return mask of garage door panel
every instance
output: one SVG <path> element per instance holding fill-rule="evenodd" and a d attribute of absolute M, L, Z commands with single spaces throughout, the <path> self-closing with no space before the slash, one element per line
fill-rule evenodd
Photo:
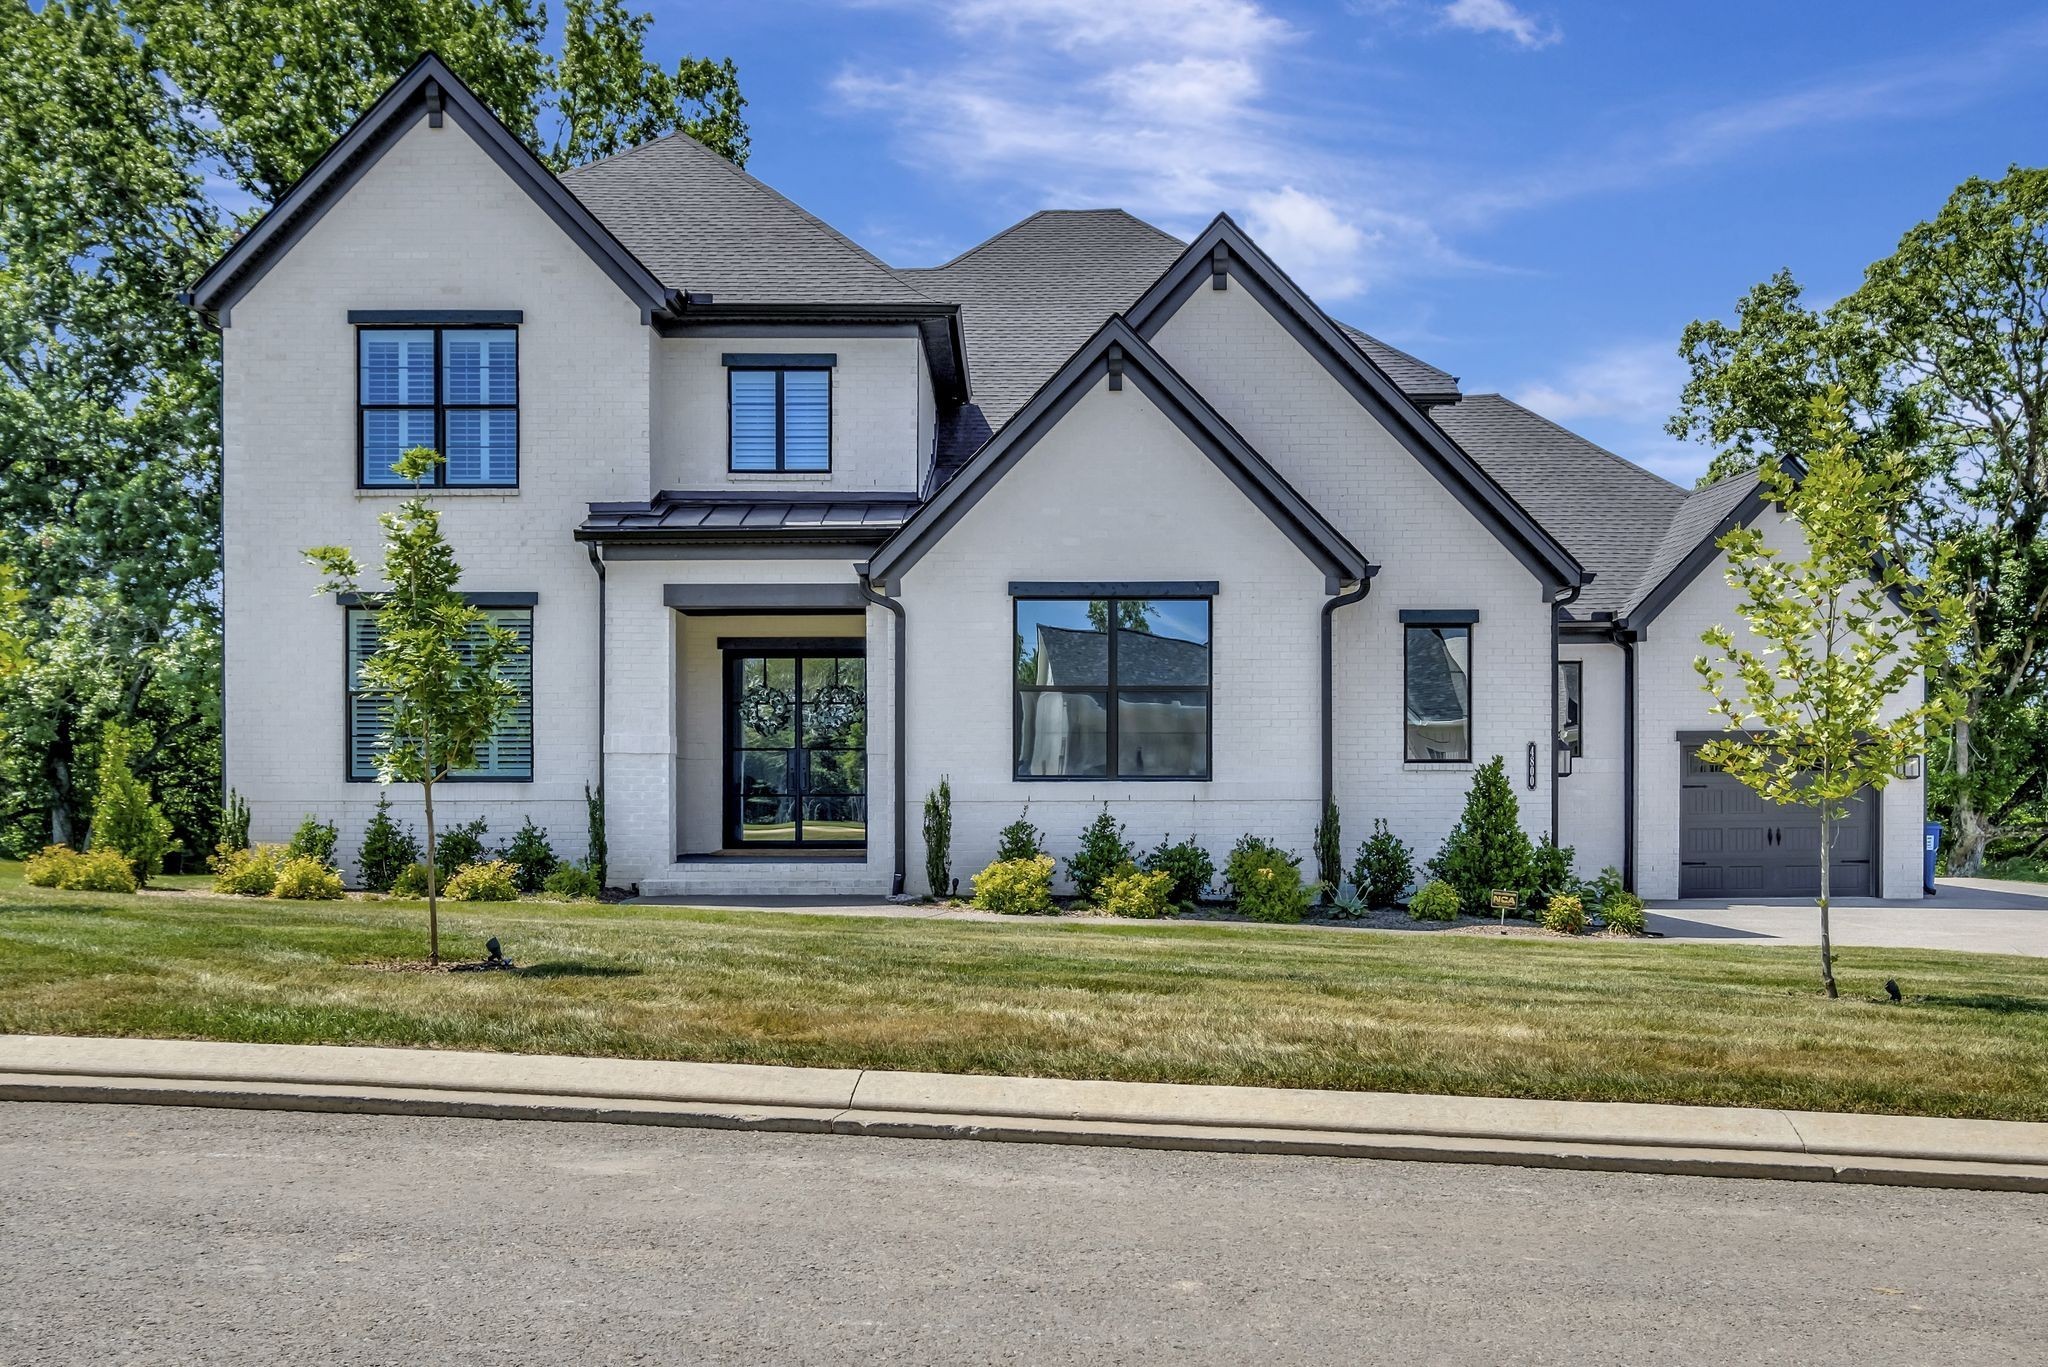
<path fill-rule="evenodd" d="M 1771 804 L 1740 783 L 1699 760 L 1696 748 L 1685 748 L 1681 768 L 1680 833 L 1681 897 L 1816 896 L 1819 890 L 1819 813 L 1812 807 Z M 1834 825 L 1830 890 L 1841 897 L 1874 895 L 1875 805 L 1865 793 L 1845 804 L 1847 814 Z"/>

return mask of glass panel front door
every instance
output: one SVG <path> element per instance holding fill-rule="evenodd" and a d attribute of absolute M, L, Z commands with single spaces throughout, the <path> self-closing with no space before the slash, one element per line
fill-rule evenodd
<path fill-rule="evenodd" d="M 864 653 L 823 641 L 817 649 L 729 651 L 727 672 L 728 836 L 734 846 L 862 846 L 866 839 L 866 705 Z"/>

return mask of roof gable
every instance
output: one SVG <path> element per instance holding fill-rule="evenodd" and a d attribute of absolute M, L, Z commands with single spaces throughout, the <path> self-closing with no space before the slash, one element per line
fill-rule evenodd
<path fill-rule="evenodd" d="M 644 320 L 667 307 L 674 292 L 663 285 L 434 54 L 426 54 L 394 84 L 182 297 L 184 302 L 216 316 L 225 327 L 233 305 L 373 166 L 425 116 L 435 128 L 448 118 L 472 138 L 493 160 L 641 309 Z"/>
<path fill-rule="evenodd" d="M 1246 290 L 1527 568 L 1549 587 L 1562 588 L 1589 582 L 1593 576 L 1424 413 L 1390 376 L 1303 293 L 1227 215 L 1219 215 L 1130 310 L 1129 323 L 1140 335 L 1151 338 L 1199 288 L 1226 288 L 1234 282 Z"/>
<path fill-rule="evenodd" d="M 1333 583 L 1358 581 L 1372 572 L 1364 556 L 1292 488 L 1122 317 L 1111 317 L 950 482 L 934 496 L 874 555 L 867 572 L 875 582 L 893 584 L 945 535 L 1009 470 L 1106 376 L 1112 388 L 1134 388 L 1170 419 Z"/>

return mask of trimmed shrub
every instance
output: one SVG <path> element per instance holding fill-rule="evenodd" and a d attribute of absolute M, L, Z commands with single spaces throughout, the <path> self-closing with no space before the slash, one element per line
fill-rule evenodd
<path fill-rule="evenodd" d="M 923 812 L 923 832 L 925 847 L 925 868 L 931 897 L 940 898 L 950 896 L 954 888 L 951 870 L 952 802 L 949 778 L 942 775 L 938 787 L 926 794 Z"/>
<path fill-rule="evenodd" d="M 59 887 L 66 890 L 130 893 L 138 891 L 139 883 L 129 858 L 116 849 L 92 850 L 77 857 L 66 869 Z"/>
<path fill-rule="evenodd" d="M 1461 901 L 1458 891 L 1447 882 L 1434 880 L 1421 887 L 1407 905 L 1412 919 L 1446 922 L 1455 921 L 1460 913 Z"/>
<path fill-rule="evenodd" d="M 1600 913 L 1608 929 L 1631 935 L 1644 935 L 1647 930 L 1646 914 L 1641 899 L 1634 894 L 1619 890 L 1600 905 Z"/>
<path fill-rule="evenodd" d="M 298 855 L 286 859 L 277 872 L 272 893 L 274 898 L 297 900 L 336 900 L 344 896 L 340 875 L 325 862 L 311 855 Z"/>
<path fill-rule="evenodd" d="M 445 894 L 449 900 L 461 902 L 517 901 L 518 893 L 514 867 L 500 858 L 462 865 L 446 885 Z"/>
<path fill-rule="evenodd" d="M 1036 857 L 1044 852 L 1042 832 L 1028 818 L 1028 800 L 1018 819 L 1007 825 L 999 832 L 995 862 L 1005 862 Z"/>
<path fill-rule="evenodd" d="M 435 861 L 443 883 L 450 881 L 455 871 L 465 865 L 482 862 L 488 857 L 495 857 L 485 846 L 484 839 L 488 832 L 487 819 L 480 817 L 468 823 L 454 826 L 436 834 Z"/>
<path fill-rule="evenodd" d="M 1311 892 L 1300 876 L 1300 858 L 1261 838 L 1247 834 L 1238 841 L 1225 864 L 1225 876 L 1233 890 L 1239 911 L 1257 921 L 1299 922 L 1307 910 Z"/>
<path fill-rule="evenodd" d="M 1327 901 L 1336 893 L 1343 878 L 1341 850 L 1341 820 L 1338 806 L 1332 801 L 1326 803 L 1314 833 L 1313 845 L 1317 863 L 1318 891 L 1321 900 Z"/>
<path fill-rule="evenodd" d="M 231 852 L 218 860 L 214 880 L 214 891 L 244 896 L 267 897 L 273 893 L 281 867 L 285 861 L 285 847 L 273 844 L 259 844 L 244 850 Z"/>
<path fill-rule="evenodd" d="M 1500 756 L 1493 757 L 1476 772 L 1463 814 L 1428 867 L 1432 877 L 1454 887 L 1465 910 L 1478 914 L 1488 910 L 1494 889 L 1523 889 L 1526 885 L 1532 845 L 1519 823 L 1519 807 Z"/>
<path fill-rule="evenodd" d="M 1574 874 L 1575 850 L 1572 846 L 1558 847 L 1546 834 L 1532 849 L 1527 868 L 1527 876 L 1521 888 L 1530 907 L 1539 910 L 1554 896 L 1572 891 L 1578 884 Z"/>
<path fill-rule="evenodd" d="M 402 872 L 422 858 L 419 844 L 410 827 L 403 827 L 391 817 L 388 796 L 380 793 L 377 807 L 365 829 L 358 853 L 359 880 L 364 888 L 377 892 L 390 892 Z"/>
<path fill-rule="evenodd" d="M 1175 913 L 1175 907 L 1170 895 L 1173 881 L 1172 875 L 1164 871 L 1152 872 L 1143 871 L 1135 864 L 1128 863 L 1100 883 L 1098 909 L 1114 916 L 1141 919 L 1162 919 Z"/>
<path fill-rule="evenodd" d="M 1079 849 L 1067 860 L 1067 871 L 1080 897 L 1092 903 L 1101 882 L 1128 862 L 1134 862 L 1135 850 L 1125 837 L 1125 826 L 1111 816 L 1106 802 L 1100 813 L 1083 832 Z"/>
<path fill-rule="evenodd" d="M 1559 892 L 1551 895 L 1539 913 L 1539 921 L 1545 929 L 1559 933 L 1574 935 L 1583 934 L 1587 927 L 1587 919 L 1582 900 L 1577 894 Z"/>
<path fill-rule="evenodd" d="M 396 897 L 417 900 L 426 898 L 429 890 L 428 867 L 424 862 L 415 862 L 405 867 L 396 878 L 390 891 Z M 441 891 L 445 893 L 445 879 L 440 884 Z"/>
<path fill-rule="evenodd" d="M 562 863 L 552 870 L 544 881 L 543 890 L 550 895 L 582 899 L 594 899 L 598 897 L 600 889 L 595 873 L 586 867 L 573 863 Z"/>
<path fill-rule="evenodd" d="M 338 827 L 332 823 L 321 824 L 316 817 L 309 814 L 304 818 L 287 845 L 286 852 L 287 859 L 312 858 L 326 869 L 338 871 L 333 856 L 338 839 Z"/>
<path fill-rule="evenodd" d="M 1207 850 L 1191 837 L 1177 843 L 1170 843 L 1170 836 L 1163 836 L 1159 844 L 1143 857 L 1142 866 L 1146 872 L 1168 874 L 1172 880 L 1169 891 L 1170 900 L 1177 905 L 1193 907 L 1198 902 L 1216 873 L 1214 862 Z"/>
<path fill-rule="evenodd" d="M 162 872 L 164 858 L 172 843 L 172 824 L 152 798 L 147 785 L 133 774 L 128 760 L 133 746 L 129 731 L 111 723 L 104 728 L 90 838 L 91 852 L 114 851 L 127 860 L 139 884 Z"/>
<path fill-rule="evenodd" d="M 973 904 L 977 908 L 1007 915 L 1028 915 L 1049 914 L 1055 911 L 1050 891 L 1055 862 L 1051 856 L 1041 854 L 1025 858 L 993 862 L 972 878 Z"/>
<path fill-rule="evenodd" d="M 521 893 L 533 893 L 543 890 L 547 879 L 560 863 L 551 847 L 546 829 L 537 827 L 529 816 L 504 853 L 504 858 L 515 866 L 515 880 Z"/>
<path fill-rule="evenodd" d="M 1359 845 L 1349 878 L 1367 908 L 1381 908 L 1395 906 L 1415 875 L 1413 850 L 1389 830 L 1384 819 L 1375 819 L 1372 835 Z"/>
<path fill-rule="evenodd" d="M 24 878 L 28 885 L 45 888 L 61 888 L 66 875 L 83 857 L 76 851 L 65 845 L 48 845 L 27 860 L 24 867 Z"/>

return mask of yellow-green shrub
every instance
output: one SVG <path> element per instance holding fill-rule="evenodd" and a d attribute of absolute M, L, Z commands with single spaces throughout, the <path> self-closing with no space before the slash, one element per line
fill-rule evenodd
<path fill-rule="evenodd" d="M 1419 920 L 1456 921 L 1462 905 L 1458 890 L 1446 881 L 1435 880 L 1426 884 L 1410 899 L 1408 907 L 1411 918 Z"/>
<path fill-rule="evenodd" d="M 1047 914 L 1054 912 L 1050 889 L 1055 862 L 1051 856 L 1042 854 L 1033 857 L 994 861 L 972 878 L 973 906 L 1002 914 L 1022 915 Z"/>
<path fill-rule="evenodd" d="M 58 888 L 64 885 L 65 876 L 83 857 L 76 851 L 64 845 L 48 845 L 27 860 L 24 869 L 24 879 L 29 885 L 46 888 Z"/>
<path fill-rule="evenodd" d="M 1587 920 L 1581 897 L 1575 894 L 1557 893 L 1551 895 L 1539 914 L 1540 923 L 1547 929 L 1559 933 L 1575 935 L 1585 933 Z"/>
<path fill-rule="evenodd" d="M 281 899 L 306 900 L 335 900 L 343 897 L 343 886 L 339 875 L 315 855 L 300 855 L 286 860 L 276 872 L 272 896 Z"/>
<path fill-rule="evenodd" d="M 451 900 L 469 902 L 490 901 L 512 901 L 518 898 L 517 866 L 503 860 L 495 859 L 462 865 L 448 881 L 444 894 Z"/>
<path fill-rule="evenodd" d="M 238 895 L 263 897 L 270 896 L 275 888 L 279 873 L 286 861 L 285 847 L 277 844 L 259 844 L 246 849 L 224 853 L 217 861 L 214 883 L 215 891 Z"/>
<path fill-rule="evenodd" d="M 1247 834 L 1237 842 L 1226 861 L 1225 876 L 1236 898 L 1238 910 L 1253 920 L 1299 922 L 1309 906 L 1310 890 L 1300 877 L 1300 859 L 1263 838 Z"/>
<path fill-rule="evenodd" d="M 402 869 L 394 880 L 391 889 L 392 896 L 408 899 L 425 899 L 429 891 L 428 866 L 423 862 L 415 862 Z"/>
<path fill-rule="evenodd" d="M 1640 898 L 1626 890 L 1610 894 L 1600 907 L 1602 918 L 1609 929 L 1632 935 L 1646 934 L 1647 926 L 1644 906 Z"/>
<path fill-rule="evenodd" d="M 1096 905 L 1103 911 L 1116 916 L 1141 919 L 1159 919 L 1172 915 L 1175 909 L 1171 897 L 1174 886 L 1174 875 L 1166 871 L 1145 872 L 1128 862 L 1098 885 Z"/>

